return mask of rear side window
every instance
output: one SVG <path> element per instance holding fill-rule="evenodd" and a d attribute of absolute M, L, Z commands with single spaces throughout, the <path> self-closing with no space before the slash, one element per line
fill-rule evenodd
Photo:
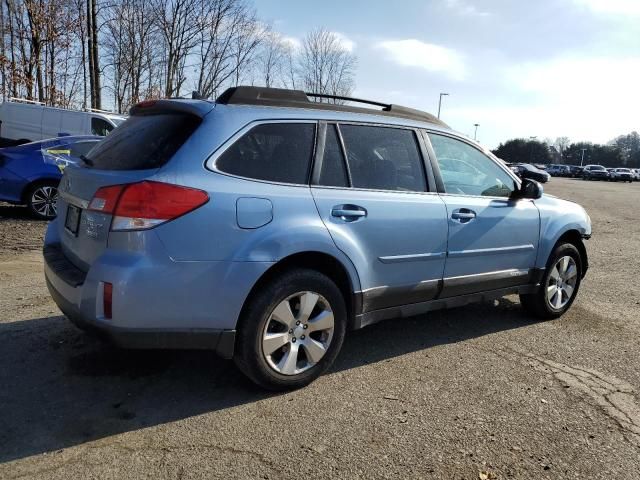
<path fill-rule="evenodd" d="M 353 187 L 360 188 L 405 191 L 426 191 L 426 185 L 422 160 L 418 147 L 415 134 L 412 130 L 384 127 L 349 125 L 340 125 L 340 130 L 342 134 L 347 154 L 347 158 Z"/>
<path fill-rule="evenodd" d="M 318 185 L 341 187 L 348 187 L 348 180 L 343 153 L 338 138 L 335 125 L 328 125 L 327 127 L 324 151 Z"/>
<path fill-rule="evenodd" d="M 277 123 L 257 125 L 239 139 L 220 156 L 216 162 L 217 169 L 223 172 L 238 176 L 267 181 L 297 184 L 307 184 L 314 143 L 315 129 L 315 124 Z"/>
<path fill-rule="evenodd" d="M 176 152 L 193 133 L 200 123 L 200 119 L 192 115 L 182 114 L 155 114 L 157 115 L 132 116 L 86 154 L 88 166 L 98 169 L 113 170 L 137 170 L 158 168 L 167 163 Z"/>

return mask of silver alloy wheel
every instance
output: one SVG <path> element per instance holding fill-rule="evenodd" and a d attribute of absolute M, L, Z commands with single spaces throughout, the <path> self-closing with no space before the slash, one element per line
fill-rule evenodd
<path fill-rule="evenodd" d="M 322 295 L 309 291 L 304 291 L 293 294 L 278 304 L 270 315 L 263 332 L 262 339 L 262 352 L 269 366 L 277 372 L 284 375 L 294 375 L 302 373 L 317 364 L 325 355 L 333 338 L 334 328 L 334 316 L 330 304 Z"/>
<path fill-rule="evenodd" d="M 577 281 L 578 270 L 574 258 L 570 256 L 562 256 L 556 263 L 550 273 L 546 287 L 547 291 L 546 296 L 548 304 L 554 309 L 558 310 L 564 308 L 574 295 Z"/>
<path fill-rule="evenodd" d="M 44 217 L 54 217 L 57 213 L 56 204 L 58 197 L 58 191 L 56 187 L 44 185 L 38 188 L 32 193 L 31 200 L 31 204 L 35 212 Z"/>

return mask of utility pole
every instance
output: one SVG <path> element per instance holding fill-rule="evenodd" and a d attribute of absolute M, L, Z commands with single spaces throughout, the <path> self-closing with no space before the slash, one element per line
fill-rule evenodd
<path fill-rule="evenodd" d="M 476 123 L 474 125 L 475 129 L 474 134 L 474 140 L 477 141 L 477 132 L 479 125 L 480 124 Z"/>
<path fill-rule="evenodd" d="M 438 113 L 437 118 L 440 118 L 441 108 L 442 102 L 442 98 L 443 96 L 447 96 L 450 94 L 446 93 L 441 93 L 439 94 L 439 98 Z"/>
<path fill-rule="evenodd" d="M 582 150 L 581 162 L 580 166 L 583 166 L 584 158 L 585 151 L 588 151 L 586 150 L 588 149 L 584 148 L 580 150 Z"/>

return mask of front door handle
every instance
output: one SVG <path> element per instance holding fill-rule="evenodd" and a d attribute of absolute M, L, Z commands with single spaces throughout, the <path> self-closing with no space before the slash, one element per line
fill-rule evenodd
<path fill-rule="evenodd" d="M 466 223 L 476 218 L 476 214 L 473 210 L 462 208 L 452 212 L 451 219 L 457 220 L 461 223 Z"/>
<path fill-rule="evenodd" d="M 366 209 L 363 208 L 356 205 L 339 205 L 333 207 L 331 213 L 332 216 L 342 219 L 344 221 L 351 222 L 357 220 L 361 218 L 366 217 L 367 213 Z"/>

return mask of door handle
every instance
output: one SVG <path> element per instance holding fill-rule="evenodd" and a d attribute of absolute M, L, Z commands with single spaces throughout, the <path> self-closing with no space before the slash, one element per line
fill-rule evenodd
<path fill-rule="evenodd" d="M 367 212 L 364 208 L 354 205 L 339 205 L 332 208 L 331 215 L 334 217 L 336 217 L 348 222 L 357 220 L 360 218 L 366 217 Z"/>
<path fill-rule="evenodd" d="M 467 209 L 458 209 L 453 212 L 451 216 L 452 219 L 457 220 L 461 223 L 465 223 L 470 221 L 476 218 L 476 214 L 473 210 Z"/>

